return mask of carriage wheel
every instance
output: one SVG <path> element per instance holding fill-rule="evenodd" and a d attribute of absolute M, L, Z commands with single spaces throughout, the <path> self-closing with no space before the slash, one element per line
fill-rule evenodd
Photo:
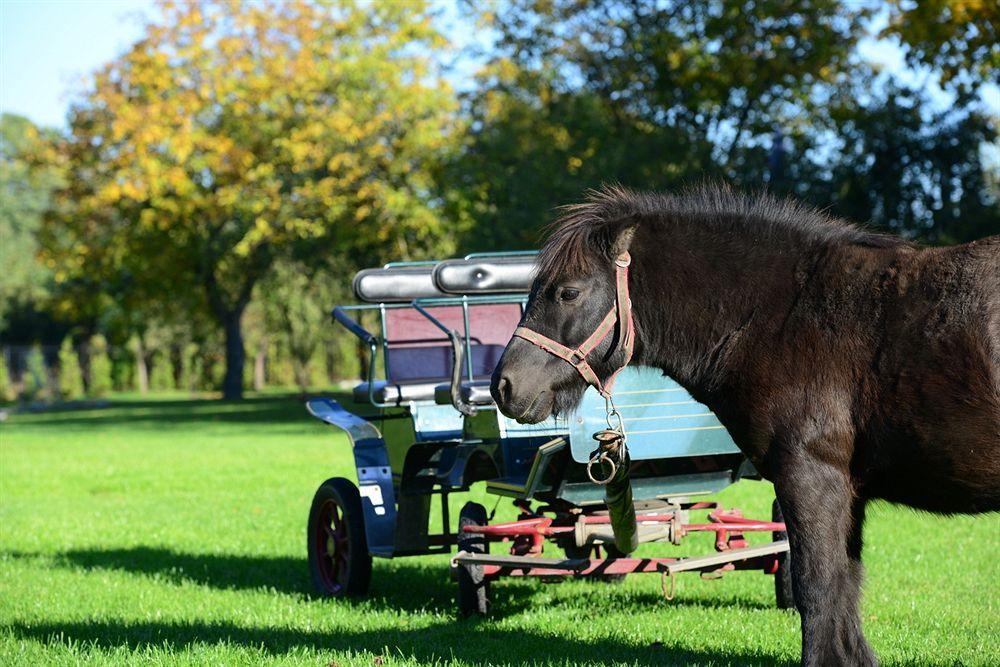
<path fill-rule="evenodd" d="M 786 609 L 794 608 L 794 602 L 791 571 L 791 552 L 786 552 L 778 555 L 778 567 L 774 575 L 775 591 L 777 608 Z M 785 522 L 777 498 L 772 503 L 772 522 Z M 772 533 L 775 541 L 788 539 L 785 530 Z"/>
<path fill-rule="evenodd" d="M 460 617 L 488 614 L 489 609 L 489 582 L 485 579 L 482 566 L 466 564 L 459 564 L 457 569 L 458 593 L 457 600 Z M 459 515 L 457 544 L 458 550 L 470 553 L 489 553 L 489 544 L 483 535 L 462 533 L 464 526 L 482 526 L 488 524 L 487 511 L 483 505 L 468 501 L 462 508 Z"/>
<path fill-rule="evenodd" d="M 308 521 L 307 538 L 310 573 L 315 590 L 321 595 L 330 597 L 361 596 L 367 593 L 371 577 L 372 560 L 367 548 L 360 495 L 356 486 L 349 480 L 342 478 L 332 478 L 325 481 L 318 489 L 314 497 Z"/>

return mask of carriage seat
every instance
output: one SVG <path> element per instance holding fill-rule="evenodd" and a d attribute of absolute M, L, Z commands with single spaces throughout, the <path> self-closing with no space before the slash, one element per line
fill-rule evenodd
<path fill-rule="evenodd" d="M 440 380 L 413 382 L 397 382 L 375 381 L 374 386 L 374 399 L 381 403 L 386 403 L 398 406 L 413 401 L 431 401 L 436 399 L 436 389 L 439 385 Z M 363 403 L 368 401 L 369 382 L 364 382 L 353 388 L 353 397 L 356 402 Z"/>
<path fill-rule="evenodd" d="M 478 380 L 470 382 L 467 381 L 462 383 L 460 389 L 460 394 L 463 400 L 468 404 L 482 406 L 493 404 L 493 400 L 490 390 L 490 380 Z M 448 382 L 443 384 L 438 384 L 435 390 L 434 395 L 435 403 L 443 405 L 451 405 L 451 386 Z"/>

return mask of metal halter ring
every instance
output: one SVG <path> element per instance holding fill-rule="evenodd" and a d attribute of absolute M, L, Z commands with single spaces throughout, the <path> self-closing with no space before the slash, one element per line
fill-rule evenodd
<path fill-rule="evenodd" d="M 617 465 L 607 453 L 602 451 L 597 455 L 591 458 L 587 463 L 586 472 L 589 479 L 596 485 L 607 485 L 614 477 L 618 469 Z M 592 469 L 595 463 L 608 463 L 611 467 L 611 471 L 607 478 L 600 480 L 593 475 Z"/>

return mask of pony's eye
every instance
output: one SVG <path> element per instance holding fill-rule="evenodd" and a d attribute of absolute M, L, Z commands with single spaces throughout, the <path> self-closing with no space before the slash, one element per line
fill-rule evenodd
<path fill-rule="evenodd" d="M 563 288 L 560 293 L 560 299 L 563 301 L 572 301 L 579 297 L 580 292 L 578 289 L 570 288 Z"/>

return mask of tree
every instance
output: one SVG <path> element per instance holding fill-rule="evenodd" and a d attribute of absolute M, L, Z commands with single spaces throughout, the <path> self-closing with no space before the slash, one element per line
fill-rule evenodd
<path fill-rule="evenodd" d="M 960 243 L 1000 232 L 1000 201 L 990 187 L 988 167 L 983 160 L 982 146 L 997 143 L 997 129 L 976 106 L 936 110 L 924 91 L 905 87 L 892 80 L 881 84 L 870 77 L 861 77 L 831 98 L 830 110 L 839 142 L 830 159 L 829 172 L 821 180 L 807 183 L 810 197 L 828 205 L 832 212 L 854 220 L 865 221 L 912 238 L 934 243 Z"/>
<path fill-rule="evenodd" d="M 479 87 L 467 100 L 472 130 L 469 147 L 450 179 L 465 186 L 467 193 L 453 208 L 477 220 L 465 242 L 478 249 L 495 242 L 522 247 L 532 242 L 554 206 L 576 200 L 582 190 L 611 180 L 646 188 L 669 188 L 697 178 L 724 177 L 742 183 L 760 183 L 744 177 L 762 173 L 747 162 L 778 127 L 797 125 L 816 106 L 815 88 L 842 78 L 852 66 L 849 57 L 872 10 L 864 5 L 846 7 L 835 0 L 785 2 L 732 0 L 695 0 L 618 2 L 614 0 L 512 0 L 499 11 L 487 12 L 488 25 L 497 35 L 496 49 L 479 78 Z"/>
<path fill-rule="evenodd" d="M 59 354 L 58 383 L 60 397 L 66 400 L 75 400 L 81 398 L 85 393 L 83 379 L 78 356 L 73 346 L 72 339 L 67 337 L 60 347 Z"/>
<path fill-rule="evenodd" d="M 89 342 L 89 368 L 87 388 L 87 392 L 91 397 L 104 397 L 113 389 L 111 361 L 108 354 L 107 340 L 101 335 L 96 335 Z"/>
<path fill-rule="evenodd" d="M 473 250 L 534 246 L 554 207 L 577 200 L 583 190 L 612 180 L 642 188 L 671 189 L 690 182 L 722 177 L 744 187 L 785 191 L 839 214 L 933 242 L 957 242 L 999 231 L 997 169 L 991 170 L 981 148 L 996 144 L 997 130 L 975 97 L 959 89 L 949 109 L 940 111 L 929 96 L 872 71 L 854 51 L 875 8 L 869 3 L 709 1 L 515 0 L 483 15 L 497 36 L 496 48 L 478 78 L 479 86 L 465 100 L 471 130 L 468 145 L 447 179 L 461 187 L 461 195 L 448 200 L 453 215 L 474 220 L 461 245 Z M 979 39 L 995 31 L 995 6 L 944 0 L 890 7 L 890 26 L 905 27 L 909 36 L 949 34 L 959 43 L 980 44 L 967 60 L 952 59 L 969 76 L 989 70 L 989 54 L 997 54 L 996 41 Z M 937 20 L 941 12 L 951 18 L 944 28 L 906 22 Z M 945 68 L 944 60 L 930 59 L 927 64 Z"/>
<path fill-rule="evenodd" d="M 168 356 L 163 351 L 154 355 L 152 360 L 149 384 L 153 391 L 160 392 L 171 391 L 175 389 L 174 378 Z"/>
<path fill-rule="evenodd" d="M 16 393 L 12 384 L 7 362 L 7 355 L 0 350 L 0 402 L 6 402 L 13 401 L 16 397 Z"/>
<path fill-rule="evenodd" d="M 55 139 L 54 132 L 39 129 L 27 119 L 20 116 L 5 113 L 0 115 L 0 240 L 0 264 L 3 268 L 0 278 L 0 332 L 10 324 L 9 316 L 14 311 L 39 311 L 40 303 L 47 296 L 52 270 L 37 260 L 38 245 L 36 236 L 52 192 L 60 184 L 60 172 L 56 164 L 38 164 L 33 158 Z M 30 315 L 22 312 L 18 318 L 23 320 Z"/>
<path fill-rule="evenodd" d="M 432 165 L 449 152 L 458 130 L 453 97 L 431 55 L 445 43 L 433 28 L 426 3 L 318 3 L 265 0 L 253 3 L 223 2 L 164 4 L 162 20 L 150 27 L 144 39 L 96 74 L 91 92 L 73 110 L 66 151 L 71 177 L 60 198 L 73 204 L 51 219 L 50 256 L 66 265 L 69 280 L 98 271 L 118 278 L 145 303 L 162 303 L 177 294 L 198 299 L 225 334 L 226 365 L 222 394 L 229 399 L 241 396 L 245 355 L 241 319 L 257 283 L 284 257 L 335 253 L 364 261 L 388 255 L 418 255 L 448 246 L 450 234 L 433 199 Z"/>
<path fill-rule="evenodd" d="M 905 47 L 907 59 L 911 65 L 931 66 L 939 73 L 943 84 L 969 94 L 985 82 L 997 83 L 997 77 L 1000 72 L 1000 3 L 978 0 L 921 0 L 917 2 L 902 0 L 892 0 L 889 23 L 882 32 L 883 37 L 897 37 Z"/>
<path fill-rule="evenodd" d="M 336 354 L 342 350 L 341 339 L 344 334 L 332 321 L 330 314 L 333 306 L 345 300 L 347 290 L 342 276 L 349 272 L 342 264 L 328 261 L 313 267 L 300 263 L 282 262 L 277 265 L 272 276 L 260 285 L 258 293 L 264 309 L 264 322 L 290 357 L 295 385 L 302 391 L 319 384 L 326 384 L 329 379 L 327 364 L 327 354 Z"/>

